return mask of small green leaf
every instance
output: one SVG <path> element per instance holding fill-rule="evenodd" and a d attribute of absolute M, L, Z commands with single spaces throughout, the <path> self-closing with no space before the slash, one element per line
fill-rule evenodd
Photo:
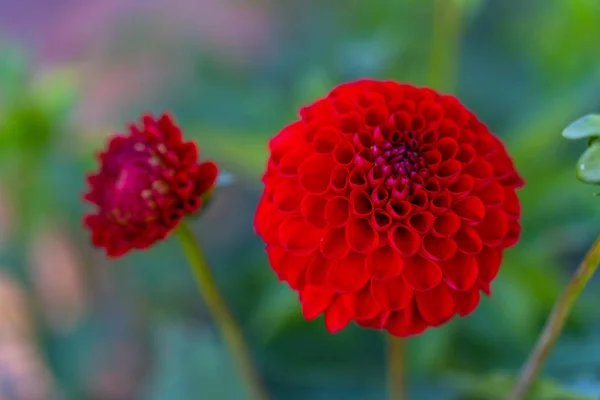
<path fill-rule="evenodd" d="M 595 142 L 584 152 L 578 161 L 577 166 L 577 178 L 586 183 L 600 184 L 600 142 Z"/>
<path fill-rule="evenodd" d="M 600 136 L 600 114 L 590 114 L 576 120 L 564 129 L 562 134 L 564 138 L 571 139 L 576 139 L 589 138 L 593 137 Z"/>

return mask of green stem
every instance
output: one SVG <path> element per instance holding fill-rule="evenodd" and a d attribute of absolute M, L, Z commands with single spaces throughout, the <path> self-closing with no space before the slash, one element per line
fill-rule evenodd
<path fill-rule="evenodd" d="M 509 399 L 510 400 L 523 400 L 528 390 L 538 375 L 550 352 L 557 340 L 563 328 L 574 303 L 577 299 L 587 283 L 594 273 L 600 261 L 600 237 L 598 237 L 579 266 L 575 274 L 564 291 L 562 295 L 555 305 L 553 310 L 536 344 L 527 361 L 521 370 L 519 379 Z"/>
<path fill-rule="evenodd" d="M 250 354 L 244 342 L 241 330 L 230 313 L 224 300 L 218 290 L 216 284 L 205 259 L 191 231 L 185 222 L 181 222 L 177 228 L 177 232 L 183 248 L 195 276 L 197 284 L 207 306 L 218 326 L 224 340 L 236 363 L 240 374 L 252 399 L 259 400 L 267 400 L 268 396 L 260 380 L 259 375 L 251 359 Z"/>
<path fill-rule="evenodd" d="M 454 0 L 436 0 L 434 7 L 432 38 L 430 48 L 430 55 L 428 85 L 440 91 L 449 92 L 454 89 L 457 69 L 463 18 L 463 6 Z"/>
<path fill-rule="evenodd" d="M 404 365 L 405 361 L 404 352 L 404 339 L 389 335 L 388 336 L 388 379 L 388 398 L 391 400 L 406 400 L 405 374 Z"/>

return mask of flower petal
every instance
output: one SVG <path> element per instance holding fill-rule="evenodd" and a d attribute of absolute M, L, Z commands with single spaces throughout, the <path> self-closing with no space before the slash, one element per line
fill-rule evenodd
<path fill-rule="evenodd" d="M 399 310 L 406 307 L 413 297 L 413 288 L 404 281 L 401 276 L 395 279 L 386 281 L 371 280 L 371 293 L 373 297 L 381 307 L 383 310 L 390 311 Z"/>
<path fill-rule="evenodd" d="M 404 260 L 404 269 L 402 275 L 404 281 L 414 289 L 418 291 L 426 291 L 431 289 L 438 285 L 441 281 L 443 276 L 442 271 L 437 263 L 429 259 L 424 258 L 420 256 L 415 256 Z"/>
<path fill-rule="evenodd" d="M 327 309 L 327 308 L 331 303 L 334 297 L 334 293 L 324 293 L 308 286 L 300 294 L 300 299 L 303 315 L 306 320 L 311 320 L 316 318 L 320 314 Z"/>
<path fill-rule="evenodd" d="M 476 282 L 479 274 L 479 269 L 477 261 L 473 256 L 465 254 L 461 252 L 458 252 L 450 259 L 439 264 L 443 272 L 446 283 L 452 288 L 458 291 L 462 291 L 470 289 Z"/>
<path fill-rule="evenodd" d="M 383 246 L 372 252 L 367 255 L 366 262 L 367 270 L 372 277 L 378 280 L 388 280 L 399 276 L 403 269 L 404 263 L 402 258 L 398 252 L 388 246 Z"/>
<path fill-rule="evenodd" d="M 433 326 L 439 326 L 446 322 L 453 316 L 456 311 L 454 298 L 449 288 L 445 284 L 441 284 L 430 290 L 415 293 L 416 303 L 420 314 L 426 322 Z"/>
<path fill-rule="evenodd" d="M 366 284 L 369 278 L 365 263 L 365 256 L 354 252 L 351 252 L 348 256 L 343 259 L 333 262 L 332 261 L 327 274 L 327 283 L 340 292 L 353 292 L 358 290 Z"/>
<path fill-rule="evenodd" d="M 343 301 L 340 296 L 336 296 L 329 306 L 325 312 L 325 324 L 328 331 L 333 334 L 341 330 L 347 326 L 351 319 L 351 316 Z"/>
<path fill-rule="evenodd" d="M 343 295 L 343 298 L 347 308 L 354 319 L 369 319 L 374 317 L 383 311 L 379 304 L 375 300 L 371 294 L 370 286 L 368 283 L 356 292 Z"/>
<path fill-rule="evenodd" d="M 473 312 L 479 303 L 480 299 L 480 289 L 476 286 L 472 286 L 469 290 L 463 291 L 457 291 L 453 292 L 455 303 L 457 313 L 461 316 L 465 316 Z"/>

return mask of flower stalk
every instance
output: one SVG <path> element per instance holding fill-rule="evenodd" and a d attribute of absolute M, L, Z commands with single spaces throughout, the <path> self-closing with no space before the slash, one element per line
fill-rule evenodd
<path fill-rule="evenodd" d="M 406 400 L 405 373 L 405 368 L 404 339 L 390 335 L 388 335 L 388 375 L 387 379 L 388 385 L 388 396 L 389 400 Z"/>
<path fill-rule="evenodd" d="M 430 49 L 429 73 L 428 80 L 429 85 L 441 91 L 450 91 L 454 90 L 458 59 L 464 14 L 463 10 L 464 6 L 453 0 L 436 0 L 434 7 L 432 39 Z"/>
<path fill-rule="evenodd" d="M 189 262 L 195 277 L 200 292 L 208 308 L 216 322 L 224 340 L 235 362 L 246 387 L 249 397 L 255 400 L 267 400 L 268 396 L 257 371 L 253 363 L 249 352 L 244 342 L 241 330 L 232 316 L 224 300 L 218 290 L 208 265 L 189 227 L 182 220 L 176 230 L 185 254 Z"/>
<path fill-rule="evenodd" d="M 579 266 L 576 272 L 556 304 L 536 344 L 527 361 L 521 370 L 518 381 L 509 399 L 510 400 L 523 400 L 531 386 L 539 374 L 557 340 L 562 330 L 574 304 L 589 280 L 593 275 L 600 261 L 600 235 L 594 243 Z"/>

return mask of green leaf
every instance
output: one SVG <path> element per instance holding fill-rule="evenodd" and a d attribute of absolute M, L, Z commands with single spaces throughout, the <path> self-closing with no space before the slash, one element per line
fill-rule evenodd
<path fill-rule="evenodd" d="M 564 138 L 571 139 L 575 139 L 590 138 L 600 136 L 600 114 L 590 114 L 580 118 L 573 122 L 564 129 L 562 134 Z"/>
<path fill-rule="evenodd" d="M 582 154 L 577 163 L 577 178 L 586 183 L 600 184 L 600 142 L 595 142 Z"/>

